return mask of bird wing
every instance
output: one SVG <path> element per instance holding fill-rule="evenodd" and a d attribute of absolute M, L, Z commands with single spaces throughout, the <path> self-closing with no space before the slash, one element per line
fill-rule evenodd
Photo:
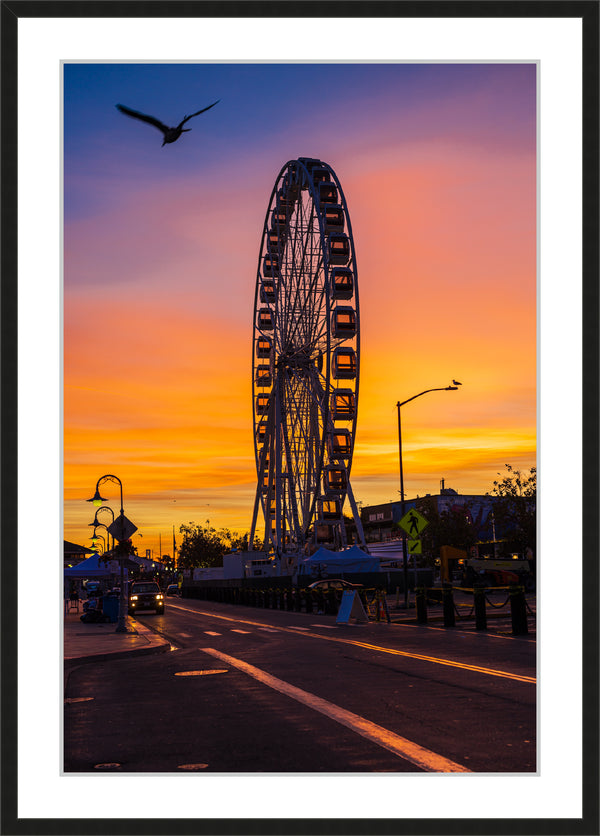
<path fill-rule="evenodd" d="M 186 122 L 190 119 L 206 111 L 215 105 L 221 100 L 218 100 L 206 107 L 188 116 L 184 117 L 184 119 L 180 122 L 178 127 L 181 127 Z"/>
<path fill-rule="evenodd" d="M 126 115 L 148 123 L 156 127 L 164 133 L 170 129 L 157 119 L 149 115 L 143 114 L 120 104 L 115 105 L 118 110 Z"/>

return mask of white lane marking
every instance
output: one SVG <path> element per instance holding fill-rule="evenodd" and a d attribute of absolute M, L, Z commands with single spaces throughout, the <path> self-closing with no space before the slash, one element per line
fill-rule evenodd
<path fill-rule="evenodd" d="M 271 632 L 269 633 L 279 632 L 279 630 L 265 627 L 259 627 L 258 629 L 263 632 Z"/>
<path fill-rule="evenodd" d="M 183 633 L 184 632 L 176 634 L 181 637 L 187 638 L 191 638 L 192 637 L 191 634 Z"/>
<path fill-rule="evenodd" d="M 536 678 L 467 664 L 456 661 L 398 650 L 378 645 L 367 644 L 355 640 L 309 632 L 305 635 L 323 640 L 362 647 L 371 650 L 420 660 L 436 664 L 460 668 L 482 674 L 506 678 L 531 684 L 536 684 Z M 208 611 L 196 610 L 184 607 L 176 608 L 199 615 L 204 615 L 223 620 L 238 623 L 242 623 L 261 628 L 261 623 L 245 619 L 229 617 Z M 279 631 L 293 633 L 305 628 L 280 626 Z M 465 637 L 474 634 L 464 633 Z"/>
<path fill-rule="evenodd" d="M 299 630 L 304 631 L 311 629 L 310 628 L 302 626 L 293 626 L 294 631 L 295 630 Z"/>
<path fill-rule="evenodd" d="M 232 629 L 231 632 L 239 633 L 240 634 L 248 634 L 251 632 L 249 631 L 248 631 L 240 629 Z"/>
<path fill-rule="evenodd" d="M 203 769 L 208 768 L 209 765 L 205 763 L 200 763 L 196 764 L 182 764 L 176 768 L 184 770 L 195 771 Z"/>
<path fill-rule="evenodd" d="M 315 624 L 310 625 L 313 627 L 318 627 L 324 629 L 330 629 L 334 630 L 338 629 L 336 625 Z"/>
<path fill-rule="evenodd" d="M 208 635 L 213 636 L 217 636 L 221 635 L 220 633 L 212 631 L 203 631 Z"/>
<path fill-rule="evenodd" d="M 174 676 L 202 676 L 219 674 L 228 672 L 228 669 L 207 669 L 209 670 L 185 671 L 179 672 L 175 672 Z"/>
<path fill-rule="evenodd" d="M 267 686 L 323 714 L 389 751 L 428 772 L 472 772 L 469 769 L 388 730 L 364 718 L 275 677 L 260 669 L 241 660 L 223 653 L 213 648 L 199 648 L 204 652 L 238 669 Z"/>

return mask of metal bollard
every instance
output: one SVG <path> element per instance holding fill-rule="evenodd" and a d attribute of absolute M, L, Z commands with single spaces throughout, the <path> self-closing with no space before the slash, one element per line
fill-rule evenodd
<path fill-rule="evenodd" d="M 473 590 L 474 600 L 475 624 L 476 630 L 487 630 L 487 618 L 486 607 L 485 588 L 480 586 L 474 586 Z"/>
<path fill-rule="evenodd" d="M 427 623 L 427 608 L 426 591 L 425 587 L 416 587 L 415 590 L 416 617 L 418 623 Z"/>
<path fill-rule="evenodd" d="M 444 628 L 453 628 L 455 625 L 455 616 L 453 596 L 453 591 L 451 585 L 447 583 L 444 583 L 442 592 L 443 602 L 443 608 Z"/>
<path fill-rule="evenodd" d="M 510 597 L 511 618 L 512 624 L 512 635 L 524 635 L 528 634 L 527 615 L 526 608 L 525 591 L 523 586 L 514 585 L 510 587 L 509 593 Z"/>

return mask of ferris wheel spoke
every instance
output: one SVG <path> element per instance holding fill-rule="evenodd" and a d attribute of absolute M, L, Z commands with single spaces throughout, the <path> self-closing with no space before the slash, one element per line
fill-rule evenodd
<path fill-rule="evenodd" d="M 300 498 L 303 518 L 308 513 L 305 497 L 311 494 L 318 470 L 316 439 L 320 438 L 314 423 L 314 402 L 307 396 L 306 387 L 295 387 L 291 386 L 287 393 L 287 410 L 286 414 L 290 416 L 289 429 L 287 436 L 290 449 L 294 452 L 293 459 L 294 463 L 291 469 L 291 477 L 295 492 Z"/>

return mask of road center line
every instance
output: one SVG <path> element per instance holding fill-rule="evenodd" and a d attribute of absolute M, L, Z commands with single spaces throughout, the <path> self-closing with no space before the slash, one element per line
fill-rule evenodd
<path fill-rule="evenodd" d="M 352 639 L 348 639 L 337 636 L 319 634 L 302 628 L 278 626 L 276 630 L 333 642 L 357 646 L 366 649 L 415 659 L 445 666 L 454 667 L 473 672 L 531 684 L 536 684 L 536 678 L 499 670 L 487 668 L 442 658 L 429 656 L 391 648 L 379 645 L 374 645 Z M 267 626 L 262 623 L 238 618 L 233 618 L 214 613 L 177 606 L 176 608 L 199 615 L 203 615 L 227 621 L 246 624 L 261 628 Z"/>
<path fill-rule="evenodd" d="M 240 670 L 265 685 L 319 712 L 364 737 L 372 742 L 428 772 L 448 773 L 453 772 L 469 773 L 471 770 L 388 730 L 364 718 L 275 677 L 260 669 L 241 660 L 223 653 L 213 648 L 199 648 L 204 652 Z"/>

